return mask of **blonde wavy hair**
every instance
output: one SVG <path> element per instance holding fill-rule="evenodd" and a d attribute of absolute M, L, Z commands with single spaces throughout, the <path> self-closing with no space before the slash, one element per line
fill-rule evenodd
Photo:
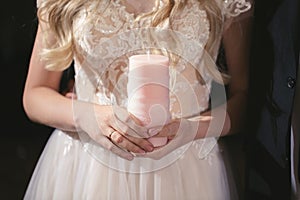
<path fill-rule="evenodd" d="M 47 42 L 43 50 L 41 54 L 42 59 L 46 62 L 46 69 L 56 71 L 63 70 L 69 67 L 73 60 L 74 50 L 73 24 L 73 20 L 79 12 L 90 0 L 49 0 L 45 1 L 42 1 L 39 6 L 37 14 L 40 22 L 45 22 L 47 30 L 43 33 L 53 33 L 54 37 L 55 38 L 50 40 L 55 44 Z M 208 42 L 205 47 L 205 49 L 210 55 L 214 55 L 215 47 L 219 34 L 222 30 L 223 19 L 221 10 L 216 1 L 208 0 L 199 0 L 201 6 L 206 11 L 210 26 L 210 33 Z M 155 27 L 162 23 L 168 18 L 172 19 L 172 16 L 183 7 L 187 0 L 166 0 L 166 5 L 158 9 L 159 4 L 159 0 L 156 0 L 157 9 L 152 12 L 147 13 L 138 17 L 137 20 L 143 17 L 152 17 L 152 26 Z M 226 74 L 222 73 L 220 79 L 220 71 L 214 66 L 216 65 L 207 64 L 207 71 L 219 82 L 224 82 L 224 80 L 228 78 Z M 102 0 L 95 0 L 95 3 L 99 2 Z M 45 37 L 47 41 L 47 34 Z"/>

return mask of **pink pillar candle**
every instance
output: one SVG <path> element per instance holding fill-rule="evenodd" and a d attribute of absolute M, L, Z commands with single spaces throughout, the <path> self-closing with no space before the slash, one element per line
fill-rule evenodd
<path fill-rule="evenodd" d="M 150 128 L 157 127 L 161 127 L 170 121 L 169 104 L 169 60 L 166 56 L 150 54 L 144 54 L 140 55 L 136 55 L 129 57 L 129 67 L 127 91 L 128 95 L 128 111 L 141 121 L 141 124 L 153 131 L 149 131 L 149 136 L 148 140 L 156 147 L 166 144 L 168 138 L 162 137 L 155 137 L 154 135 L 158 133 L 158 130 L 156 131 Z"/>

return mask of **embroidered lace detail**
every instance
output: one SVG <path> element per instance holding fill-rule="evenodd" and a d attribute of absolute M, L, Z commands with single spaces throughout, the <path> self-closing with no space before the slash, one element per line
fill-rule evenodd
<path fill-rule="evenodd" d="M 150 27 L 150 23 L 149 19 L 143 19 L 138 23 L 134 23 L 135 19 L 133 14 L 126 11 L 125 6 L 121 5 L 119 0 L 108 2 L 104 1 L 97 7 L 102 8 L 99 12 L 94 13 L 95 22 L 91 23 L 86 23 L 91 14 L 91 10 L 96 8 L 92 4 L 79 14 L 77 19 L 74 22 L 74 31 L 76 50 L 76 55 L 78 62 L 76 64 L 77 70 L 86 73 L 88 67 L 90 71 L 95 71 L 97 77 L 93 77 L 96 83 L 90 83 L 93 87 L 97 86 L 94 91 L 99 102 L 104 104 L 117 103 L 126 106 L 126 89 L 127 63 L 129 54 L 125 51 L 136 51 L 143 46 L 152 46 L 157 44 L 156 40 L 142 41 L 146 39 L 139 39 L 140 35 L 147 39 L 149 34 L 148 30 L 142 29 L 140 31 L 128 32 L 131 30 L 136 30 L 142 27 Z M 173 30 L 185 37 L 185 40 L 193 40 L 199 44 L 202 49 L 205 45 L 209 36 L 209 25 L 205 11 L 194 5 L 193 1 L 185 7 L 185 9 L 174 17 L 171 24 Z M 187 54 L 195 65 L 199 65 L 198 60 L 201 55 L 201 51 L 193 49 L 193 45 L 189 44 L 183 47 Z M 179 88 L 183 88 L 184 81 L 180 82 L 173 81 L 171 93 L 178 94 Z M 202 110 L 206 109 L 209 95 L 209 91 L 200 95 L 202 100 Z M 182 62 L 176 66 L 176 72 L 181 72 L 186 71 L 186 63 Z M 85 88 L 88 84 L 85 78 L 79 78 L 84 75 L 79 75 L 76 81 L 77 85 L 85 84 Z M 209 80 L 205 70 L 201 69 L 201 75 Z M 168 29 L 169 25 L 165 23 L 166 27 L 160 27 L 157 29 Z M 180 113 L 178 112 L 175 116 L 179 117 Z M 171 101 L 175 103 L 174 96 Z M 196 83 L 195 81 L 194 87 L 198 87 Z M 168 40 L 164 42 L 171 44 Z M 162 41 L 160 45 L 165 45 Z M 81 98 L 87 100 L 85 96 Z M 186 41 L 180 41 L 182 44 Z M 114 40 L 115 36 L 119 37 Z M 189 87 L 186 84 L 185 88 Z"/>
<path fill-rule="evenodd" d="M 197 152 L 199 159 L 207 159 L 207 157 L 211 151 L 215 146 L 217 143 L 217 138 L 209 137 L 211 138 L 206 138 L 194 141 L 193 140 L 192 146 L 194 146 Z"/>
<path fill-rule="evenodd" d="M 251 3 L 246 0 L 225 0 L 224 3 L 225 13 L 227 17 L 235 17 L 251 9 Z"/>
<path fill-rule="evenodd" d="M 218 138 L 211 137 L 209 138 L 201 139 L 193 141 L 182 146 L 173 151 L 173 154 L 180 158 L 185 152 L 188 148 L 192 147 L 194 148 L 193 150 L 200 160 L 201 159 L 208 160 L 208 162 L 211 166 L 213 165 L 212 161 L 212 157 L 216 155 L 213 153 L 212 153 L 214 148 L 218 148 L 217 151 L 219 152 L 223 151 L 217 147 L 216 147 Z"/>
<path fill-rule="evenodd" d="M 171 24 L 173 29 L 177 30 L 182 33 L 189 39 L 198 41 L 202 44 L 205 45 L 207 40 L 208 40 L 210 27 L 209 24 L 207 17 L 206 11 L 203 10 L 196 6 L 197 5 L 190 4 L 186 5 L 180 13 L 180 14 L 175 15 L 171 20 Z"/>

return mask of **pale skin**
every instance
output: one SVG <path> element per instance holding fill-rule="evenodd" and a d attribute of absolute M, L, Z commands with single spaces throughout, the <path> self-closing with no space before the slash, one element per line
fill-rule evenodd
<path fill-rule="evenodd" d="M 69 94 L 65 95 L 59 93 L 59 87 L 62 75 L 62 72 L 49 71 L 45 69 L 45 63 L 40 60 L 39 52 L 43 49 L 42 38 L 43 40 L 42 23 L 40 23 L 38 29 L 31 57 L 23 95 L 23 103 L 25 111 L 28 116 L 32 121 L 56 128 L 66 131 L 76 132 L 79 128 L 85 131 L 92 138 L 102 146 L 123 158 L 130 160 L 134 159 L 134 156 L 147 156 L 156 159 L 163 157 L 171 151 L 191 141 L 205 137 L 209 125 L 214 118 L 210 117 L 210 112 L 202 114 L 209 117 L 201 117 L 197 118 L 193 121 L 187 120 L 174 120 L 163 128 L 157 136 L 170 138 L 168 144 L 155 150 L 152 144 L 145 139 L 139 137 L 135 137 L 146 130 L 135 124 L 133 119 L 120 108 L 123 117 L 115 117 L 114 109 L 110 106 L 105 106 L 81 102 L 71 98 Z M 250 30 L 251 19 L 246 19 L 242 22 L 233 24 L 224 34 L 223 41 L 226 53 L 226 57 L 228 65 L 228 71 L 231 78 L 229 85 L 229 95 L 227 105 L 225 112 L 225 122 L 220 133 L 216 133 L 216 136 L 220 135 L 223 136 L 237 132 L 241 127 L 247 98 L 248 78 L 248 53 L 250 38 L 249 34 Z M 95 121 L 98 126 L 93 127 L 86 124 L 85 116 L 74 117 L 73 102 L 81 108 L 92 109 L 96 114 Z M 193 129 L 197 130 L 196 134 L 192 137 L 187 137 L 182 134 L 177 134 L 180 124 L 184 132 L 189 132 Z M 219 106 L 215 111 L 224 112 L 223 107 Z"/>

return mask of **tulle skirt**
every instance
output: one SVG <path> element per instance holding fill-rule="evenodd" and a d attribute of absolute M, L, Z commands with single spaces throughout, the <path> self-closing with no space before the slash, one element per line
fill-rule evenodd
<path fill-rule="evenodd" d="M 69 135 L 59 130 L 55 130 L 50 137 L 34 171 L 24 197 L 25 200 L 45 200 L 49 199 L 62 200 L 76 199 L 81 200 L 167 200 L 187 200 L 191 199 L 204 200 L 230 200 L 237 199 L 236 187 L 232 176 L 230 167 L 227 163 L 225 154 L 227 150 L 217 144 L 210 153 L 204 159 L 200 159 L 193 145 L 188 148 L 181 157 L 169 165 L 157 170 L 145 173 L 131 173 L 114 169 L 100 162 L 86 150 L 81 142 L 77 137 Z"/>

